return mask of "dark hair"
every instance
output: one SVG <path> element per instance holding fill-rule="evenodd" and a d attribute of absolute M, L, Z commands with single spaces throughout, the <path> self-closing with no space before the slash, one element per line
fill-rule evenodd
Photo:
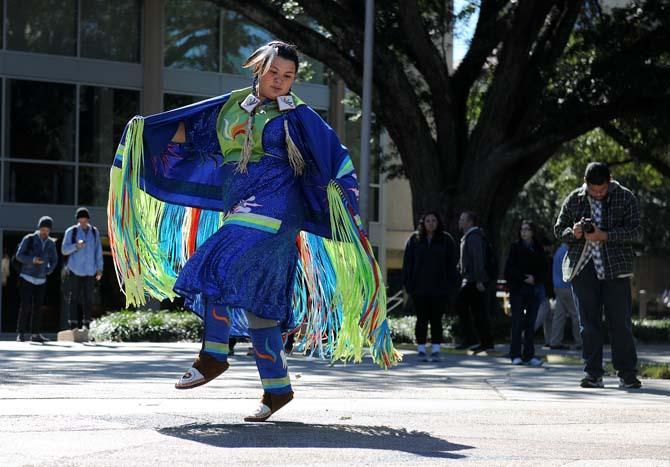
<path fill-rule="evenodd" d="M 424 222 L 426 218 L 430 215 L 434 216 L 437 220 L 437 227 L 434 236 L 437 237 L 443 235 L 444 230 L 444 226 L 440 216 L 436 211 L 427 211 L 421 215 L 418 225 L 418 234 L 417 232 L 418 239 L 423 240 L 427 234 Z"/>
<path fill-rule="evenodd" d="M 294 62 L 296 74 L 297 74 L 299 67 L 299 57 L 297 47 L 293 44 L 287 43 L 279 40 L 275 40 L 268 43 L 268 45 L 275 47 L 277 50 L 277 55 L 280 57 Z"/>
<path fill-rule="evenodd" d="M 605 163 L 599 162 L 591 162 L 586 167 L 584 176 L 585 180 L 588 184 L 595 185 L 601 185 L 610 181 L 611 175 L 608 167 Z"/>
<path fill-rule="evenodd" d="M 538 250 L 542 250 L 542 245 L 540 241 L 539 235 L 539 231 L 536 224 L 531 220 L 525 219 L 519 224 L 519 228 L 518 235 L 519 241 L 523 241 L 521 237 L 521 233 L 520 233 L 522 225 L 529 225 L 530 229 L 533 234 L 532 241 L 533 246 Z"/>
<path fill-rule="evenodd" d="M 466 215 L 467 219 L 472 222 L 474 226 L 477 226 L 478 224 L 478 216 L 476 212 L 472 211 L 464 211 L 462 214 Z"/>

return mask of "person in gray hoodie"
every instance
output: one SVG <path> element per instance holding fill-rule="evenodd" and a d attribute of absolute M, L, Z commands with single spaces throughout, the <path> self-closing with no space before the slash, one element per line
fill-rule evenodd
<path fill-rule="evenodd" d="M 44 215 L 38 222 L 38 230 L 25 236 L 17 249 L 16 260 L 21 264 L 19 276 L 20 299 L 21 303 L 17 323 L 17 341 L 25 341 L 30 333 L 30 341 L 43 343 L 48 340 L 41 335 L 41 323 L 40 308 L 43 303 L 46 290 L 46 284 L 47 276 L 55 271 L 58 261 L 58 257 L 54 239 L 49 236 L 53 225 L 53 218 Z"/>

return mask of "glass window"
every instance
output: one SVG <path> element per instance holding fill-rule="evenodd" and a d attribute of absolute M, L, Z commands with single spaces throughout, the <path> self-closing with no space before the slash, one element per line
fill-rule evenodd
<path fill-rule="evenodd" d="M 13 50 L 50 54 L 69 55 L 76 55 L 77 21 L 76 0 L 7 0 L 7 15 L 6 22 L 7 48 Z"/>
<path fill-rule="evenodd" d="M 126 123 L 135 115 L 139 113 L 140 101 L 140 91 L 116 89 L 104 87 L 80 86 L 80 109 L 79 160 L 83 162 L 92 162 L 106 164 L 111 164 Z"/>
<path fill-rule="evenodd" d="M 7 105 L 8 124 L 6 133 L 8 142 L 6 154 L 8 157 L 70 161 L 74 159 L 75 116 L 75 86 L 71 85 L 33 81 L 15 80 L 8 80 L 7 90 L 8 94 Z"/>
<path fill-rule="evenodd" d="M 81 4 L 81 10 L 80 53 L 82 57 L 131 62 L 140 62 L 141 9 L 141 0 L 116 0 L 112 2 L 105 0 L 83 0 Z"/>
<path fill-rule="evenodd" d="M 165 9 L 166 14 L 165 37 L 165 66 L 203 71 L 219 71 L 219 8 L 210 2 L 202 0 L 168 0 Z"/>
<path fill-rule="evenodd" d="M 250 23 L 243 17 L 235 12 L 227 10 L 223 10 L 222 26 L 223 36 L 222 50 L 223 50 L 222 72 L 234 74 L 245 74 L 251 76 L 250 70 L 242 69 L 241 65 L 252 52 L 262 45 L 268 42 L 274 38 L 269 32 L 257 26 Z"/>
<path fill-rule="evenodd" d="M 109 185 L 109 174 L 110 168 L 106 167 L 79 167 L 79 174 L 78 203 L 91 206 L 103 206 L 107 205 Z"/>
<path fill-rule="evenodd" d="M 45 165 L 26 163 L 5 163 L 5 201 L 10 202 L 49 204 L 74 204 L 74 167 L 61 165 Z"/>
<path fill-rule="evenodd" d="M 164 101 L 164 107 L 165 111 L 175 109 L 181 107 L 200 101 L 207 99 L 207 97 L 196 96 L 180 94 L 175 94 L 165 93 L 163 101 Z"/>

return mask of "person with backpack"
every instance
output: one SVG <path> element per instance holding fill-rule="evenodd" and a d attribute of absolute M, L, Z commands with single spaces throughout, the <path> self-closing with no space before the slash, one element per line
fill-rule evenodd
<path fill-rule="evenodd" d="M 40 334 L 41 326 L 40 309 L 43 303 L 46 290 L 46 284 L 47 276 L 54 272 L 58 262 L 58 257 L 54 239 L 49 236 L 53 225 L 53 218 L 44 215 L 38 222 L 38 230 L 25 236 L 19 245 L 14 261 L 15 266 L 19 272 L 20 306 L 17 322 L 17 341 L 24 342 L 29 334 L 32 342 L 44 343 L 49 340 Z"/>
<path fill-rule="evenodd" d="M 67 299 L 69 310 L 69 318 L 68 323 L 71 330 L 78 329 L 78 307 L 81 295 L 83 295 L 82 328 L 87 329 L 90 325 L 94 281 L 98 281 L 102 278 L 103 267 L 102 248 L 98 229 L 89 223 L 90 215 L 86 208 L 81 207 L 76 212 L 76 224 L 68 228 L 65 233 L 61 249 L 69 276 L 69 295 Z"/>
<path fill-rule="evenodd" d="M 537 236 L 537 227 L 532 221 L 524 220 L 520 224 L 519 240 L 511 245 L 505 267 L 505 276 L 510 292 L 510 302 L 512 314 L 512 326 L 510 350 L 511 364 L 516 365 L 525 364 L 536 367 L 542 365 L 542 361 L 536 357 L 534 344 L 535 324 L 540 304 L 545 298 L 546 262 L 544 249 Z"/>
<path fill-rule="evenodd" d="M 464 333 L 464 340 L 458 348 L 469 348 L 475 352 L 480 352 L 494 349 L 486 303 L 486 296 L 487 284 L 496 279 L 497 269 L 493 252 L 489 242 L 482 229 L 477 226 L 477 216 L 475 212 L 467 211 L 462 213 L 459 219 L 459 228 L 463 234 L 460 244 L 460 251 L 459 270 L 462 278 L 461 289 L 459 295 L 459 320 Z M 478 334 L 479 343 L 477 346 L 470 319 L 472 318 Z"/>

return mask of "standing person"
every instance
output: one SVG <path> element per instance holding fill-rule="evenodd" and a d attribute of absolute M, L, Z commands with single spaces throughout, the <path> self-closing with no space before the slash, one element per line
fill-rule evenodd
<path fill-rule="evenodd" d="M 3 254 L 1 266 L 2 286 L 4 288 L 7 284 L 7 280 L 9 276 L 10 272 L 10 258 L 5 248 Z"/>
<path fill-rule="evenodd" d="M 571 283 L 581 325 L 585 376 L 581 381 L 581 386 L 587 388 L 603 387 L 603 354 L 602 318 L 603 308 L 608 322 L 612 349 L 612 362 L 620 379 L 620 388 L 638 388 L 642 385 L 637 376 L 637 356 L 632 330 L 632 303 L 630 279 L 633 273 L 634 252 L 631 244 L 641 238 L 640 216 L 638 200 L 632 192 L 612 179 L 607 165 L 599 162 L 592 162 L 586 167 L 583 186 L 573 191 L 564 201 L 555 226 L 555 235 L 568 244 L 568 251 L 563 260 L 563 279 Z"/>
<path fill-rule="evenodd" d="M 417 317 L 415 333 L 419 358 L 428 362 L 426 348 L 427 328 L 430 321 L 431 339 L 430 361 L 439 362 L 439 354 L 443 336 L 442 317 L 450 297 L 458 286 L 458 273 L 456 267 L 455 241 L 445 230 L 437 212 L 431 211 L 421 215 L 417 231 L 407 241 L 404 254 L 403 269 L 403 284 L 407 292 L 411 295 Z"/>
<path fill-rule="evenodd" d="M 546 279 L 543 283 L 541 287 L 542 296 L 538 310 L 534 328 L 535 332 L 541 327 L 543 328 L 544 348 L 550 348 L 550 341 L 552 333 L 552 326 L 554 311 L 552 308 L 552 301 L 555 297 L 552 281 L 547 279 L 551 277 L 552 271 L 552 259 L 553 259 L 551 242 L 546 238 L 542 236 L 542 240 L 539 242 L 542 246 L 544 256 L 545 272 Z"/>
<path fill-rule="evenodd" d="M 566 243 L 562 243 L 556 251 L 553 258 L 552 277 L 556 299 L 556 303 L 552 325 L 552 334 L 550 342 L 550 348 L 560 350 L 570 349 L 568 345 L 563 344 L 565 323 L 566 316 L 570 318 L 573 338 L 577 349 L 581 351 L 582 343 L 579 320 L 570 284 L 563 280 L 562 265 L 564 258 L 568 251 L 568 247 Z"/>
<path fill-rule="evenodd" d="M 68 282 L 69 294 L 68 298 L 69 316 L 68 324 L 71 330 L 78 328 L 78 306 L 80 302 L 80 296 L 83 296 L 82 305 L 82 328 L 87 330 L 90 325 L 94 282 L 101 280 L 103 268 L 102 246 L 98 229 L 90 223 L 90 216 L 87 208 L 79 207 L 75 216 L 77 223 L 66 230 L 62 244 L 61 251 L 66 261 L 65 266 L 69 273 Z"/>
<path fill-rule="evenodd" d="M 31 234 L 26 235 L 22 240 L 17 250 L 16 258 L 21 264 L 19 276 L 20 298 L 21 302 L 17 326 L 17 341 L 26 341 L 26 335 L 30 334 L 30 341 L 43 343 L 49 340 L 41 335 L 41 322 L 40 309 L 43 303 L 46 290 L 47 276 L 53 273 L 57 265 L 58 257 L 54 239 L 49 237 L 53 224 L 53 218 L 44 216 L 39 219 L 38 230 Z"/>
<path fill-rule="evenodd" d="M 253 71 L 252 87 L 147 118 L 135 117 L 126 127 L 112 171 L 109 202 L 110 238 L 117 272 L 124 285 L 128 303 L 143 303 L 147 292 L 158 298 L 184 296 L 186 305 L 205 320 L 203 343 L 197 358 L 176 384 L 177 389 L 195 388 L 212 380 L 228 369 L 229 336 L 250 335 L 263 390 L 260 408 L 244 420 L 264 421 L 294 398 L 281 333 L 298 328 L 307 330 L 300 344 L 318 347 L 335 359 L 361 359 L 363 345 L 370 343 L 373 362 L 388 368 L 401 358 L 393 347 L 386 318 L 384 286 L 379 269 L 358 217 L 358 184 L 351 159 L 332 129 L 291 91 L 300 64 L 296 46 L 275 40 L 256 50 L 243 65 Z M 323 235 L 336 241 L 325 242 Z"/>
<path fill-rule="evenodd" d="M 505 278 L 509 287 L 512 322 L 510 357 L 513 365 L 519 365 L 523 363 L 532 366 L 542 366 L 542 361 L 535 357 L 534 338 L 537 313 L 541 301 L 545 299 L 544 283 L 546 275 L 545 254 L 541 244 L 537 238 L 537 227 L 532 221 L 524 220 L 521 224 L 519 234 L 519 240 L 511 245 L 505 268 Z"/>
<path fill-rule="evenodd" d="M 459 271 L 462 278 L 461 289 L 459 293 L 459 317 L 464 333 L 464 345 L 476 341 L 470 324 L 473 317 L 480 344 L 470 348 L 475 352 L 494 349 L 486 303 L 486 285 L 491 279 L 486 271 L 487 251 L 487 240 L 481 228 L 477 227 L 477 214 L 466 210 L 459 218 L 459 228 L 463 234 L 460 243 L 460 250 Z"/>

